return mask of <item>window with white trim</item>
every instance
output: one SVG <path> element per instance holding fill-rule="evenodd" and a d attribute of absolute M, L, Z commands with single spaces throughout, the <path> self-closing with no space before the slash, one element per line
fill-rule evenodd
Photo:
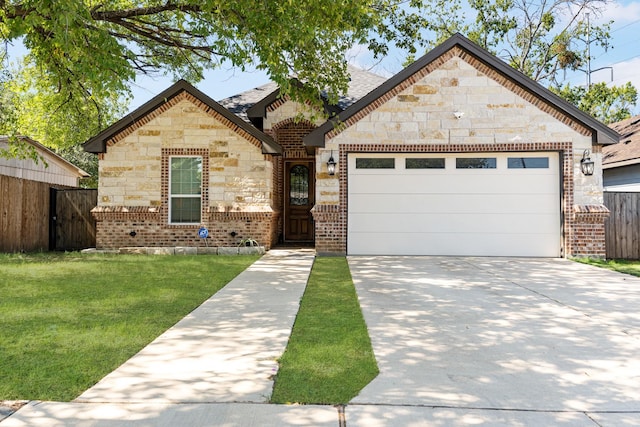
<path fill-rule="evenodd" d="M 202 157 L 184 156 L 174 156 L 170 158 L 169 171 L 169 222 L 173 224 L 192 224 L 201 222 L 202 188 Z"/>

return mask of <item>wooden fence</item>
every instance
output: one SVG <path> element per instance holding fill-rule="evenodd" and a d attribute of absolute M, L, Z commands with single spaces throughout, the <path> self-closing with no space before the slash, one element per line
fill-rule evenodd
<path fill-rule="evenodd" d="M 97 205 L 97 190 L 93 189 L 52 189 L 52 203 L 55 199 L 55 204 L 51 209 L 56 213 L 53 217 L 52 229 L 55 233 L 55 242 L 51 242 L 50 246 L 54 246 L 56 250 L 63 250 L 70 251 L 83 249 L 96 246 L 96 223 L 90 211 Z"/>
<path fill-rule="evenodd" d="M 0 251 L 5 252 L 31 251 L 48 250 L 49 246 L 49 198 L 50 184 L 0 175 Z"/>
<path fill-rule="evenodd" d="M 604 192 L 604 203 L 610 211 L 609 219 L 605 222 L 606 256 L 609 259 L 640 259 L 640 193 L 624 192 Z"/>
<path fill-rule="evenodd" d="M 0 252 L 24 252 L 55 250 L 75 250 L 95 246 L 95 223 L 89 212 L 97 203 L 97 190 L 52 188 L 51 184 L 0 175 Z"/>

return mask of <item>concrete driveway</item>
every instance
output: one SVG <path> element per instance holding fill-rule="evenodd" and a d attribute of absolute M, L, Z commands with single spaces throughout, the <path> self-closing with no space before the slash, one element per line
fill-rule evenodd
<path fill-rule="evenodd" d="M 366 422 L 388 418 L 401 423 L 402 411 L 409 411 L 406 419 L 430 419 L 436 426 L 438 414 L 460 420 L 464 416 L 486 416 L 479 423 L 510 425 L 508 413 L 513 412 L 520 419 L 533 417 L 530 425 L 557 424 L 584 425 L 640 425 L 640 279 L 561 259 L 414 257 L 349 257 L 349 263 L 381 373 L 347 408 L 347 419 L 362 421 L 350 425 L 373 425 Z M 366 404 L 387 405 L 386 409 L 361 406 Z"/>

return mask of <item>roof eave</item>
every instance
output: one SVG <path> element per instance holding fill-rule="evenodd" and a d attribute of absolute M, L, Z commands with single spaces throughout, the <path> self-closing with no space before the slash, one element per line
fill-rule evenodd
<path fill-rule="evenodd" d="M 637 158 L 629 159 L 619 161 L 604 163 L 602 164 L 603 169 L 608 169 L 620 167 L 630 166 L 638 164 L 640 164 L 640 157 Z"/>

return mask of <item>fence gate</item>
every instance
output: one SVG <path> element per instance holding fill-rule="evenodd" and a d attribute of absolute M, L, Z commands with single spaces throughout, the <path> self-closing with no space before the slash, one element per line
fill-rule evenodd
<path fill-rule="evenodd" d="M 640 193 L 624 192 L 604 192 L 604 204 L 610 211 L 610 216 L 605 222 L 606 256 L 609 259 L 617 258 L 622 259 L 640 259 Z"/>
<path fill-rule="evenodd" d="M 51 250 L 69 251 L 95 247 L 96 243 L 96 223 L 90 211 L 97 205 L 97 189 L 57 189 L 51 188 L 51 216 L 49 245 Z"/>

